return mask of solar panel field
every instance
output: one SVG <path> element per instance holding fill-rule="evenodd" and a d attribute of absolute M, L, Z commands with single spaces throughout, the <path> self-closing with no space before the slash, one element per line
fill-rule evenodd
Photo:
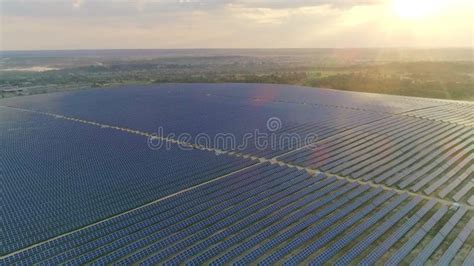
<path fill-rule="evenodd" d="M 364 264 L 415 264 L 457 264 L 474 265 L 474 103 L 347 92 L 282 85 L 252 84 L 162 84 L 146 86 L 133 86 L 19 97 L 0 100 L 0 176 L 2 180 L 2 242 L 0 264 L 144 264 L 210 264 L 214 265 L 279 264 Z M 262 147 L 244 137 L 257 129 L 278 138 L 287 134 L 318 137 L 302 145 L 292 138 L 277 147 L 270 145 Z M 151 149 L 148 143 L 159 127 L 172 134 L 160 139 L 168 149 Z M 222 133 L 233 135 L 237 142 L 233 148 L 215 140 Z M 183 132 L 192 136 L 204 134 L 210 138 L 206 146 L 194 139 L 178 139 Z M 268 128 L 269 118 L 278 118 L 278 129 Z M 180 148 L 184 143 L 189 149 Z"/>

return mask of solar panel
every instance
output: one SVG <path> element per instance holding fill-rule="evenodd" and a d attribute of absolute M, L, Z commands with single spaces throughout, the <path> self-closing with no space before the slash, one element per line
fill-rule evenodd
<path fill-rule="evenodd" d="M 401 238 L 417 223 L 418 223 L 423 216 L 436 204 L 436 201 L 430 200 L 417 212 L 407 221 L 395 232 L 382 243 L 372 250 L 361 262 L 361 264 L 370 265 L 375 264 L 378 259 L 384 254 Z M 391 222 L 389 218 L 389 222 Z"/>
<path fill-rule="evenodd" d="M 417 205 L 421 201 L 421 197 L 417 197 L 407 204 L 400 210 L 391 216 L 382 224 L 376 228 L 364 239 L 356 245 L 355 245 L 340 258 L 336 263 L 336 265 L 343 265 L 348 263 L 351 261 L 367 248 L 383 234 L 389 229 Z"/>
<path fill-rule="evenodd" d="M 471 218 L 464 228 L 462 230 L 457 237 L 452 243 L 439 260 L 438 264 L 443 265 L 448 265 L 456 255 L 458 251 L 462 246 L 474 229 L 474 218 Z"/>
<path fill-rule="evenodd" d="M 3 235 L 0 264 L 163 264 L 257 264 L 331 263 L 348 264 L 359 261 L 367 264 L 382 263 L 388 255 L 385 264 L 437 262 L 441 264 L 472 259 L 464 252 L 470 248 L 469 238 L 472 230 L 472 216 L 474 201 L 471 163 L 473 158 L 471 118 L 464 114 L 472 105 L 403 97 L 352 93 L 278 85 L 236 84 L 159 84 L 147 86 L 133 86 L 0 99 L 0 176 L 2 183 L 2 209 Z M 258 147 L 251 139 L 242 150 L 219 146 L 214 137 L 221 133 L 230 133 L 241 145 L 243 136 L 257 129 L 276 137 L 291 133 L 303 137 L 315 134 L 319 137 L 298 147 L 298 140 L 285 139 L 279 147 Z M 150 149 L 147 138 L 160 127 L 167 133 L 207 134 L 211 139 L 207 147 L 197 146 L 185 151 L 179 144 L 195 144 L 194 140 L 179 142 L 173 136 L 161 140 L 167 149 Z M 281 123 L 275 132 L 266 127 L 270 117 L 279 119 Z M 422 250 L 419 255 L 412 252 L 417 245 Z"/>
<path fill-rule="evenodd" d="M 302 230 L 314 224 L 324 216 L 320 213 L 313 216 L 301 223 L 300 223 L 264 244 L 259 246 L 257 249 L 248 254 L 237 262 L 239 264 L 243 264 L 248 263 L 254 260 L 259 256 L 263 255 L 267 251 L 284 241 L 286 241 L 293 236 Z M 306 240 L 311 235 L 313 235 L 323 230 L 350 213 L 361 205 L 381 192 L 381 188 L 372 190 L 361 198 L 359 198 L 353 203 L 324 220 L 316 226 L 309 229 L 305 234 Z M 225 263 L 229 255 L 225 254 L 213 263 Z M 231 251 L 234 256 L 238 252 L 239 248 L 237 248 Z M 303 236 L 299 236 L 296 240 L 301 243 L 303 240 Z M 297 244 L 293 242 L 290 246 L 294 248 Z M 245 243 L 246 247 L 250 241 Z M 285 253 L 279 251 L 280 255 Z M 261 241 L 261 237 L 257 238 Z"/>
<path fill-rule="evenodd" d="M 450 219 L 441 229 L 435 236 L 423 249 L 414 260 L 413 263 L 417 264 L 421 264 L 426 262 L 430 256 L 438 247 L 453 228 L 456 225 L 466 212 L 467 210 L 461 207 Z"/>
<path fill-rule="evenodd" d="M 474 260 L 474 248 L 472 248 L 470 252 L 466 258 L 465 259 L 463 263 L 463 266 L 467 266 L 472 265 L 472 263 Z"/>

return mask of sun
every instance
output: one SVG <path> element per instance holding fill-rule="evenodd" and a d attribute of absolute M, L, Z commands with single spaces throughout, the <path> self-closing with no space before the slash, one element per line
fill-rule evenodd
<path fill-rule="evenodd" d="M 432 15 L 442 8 L 443 0 L 393 0 L 393 10 L 399 18 L 408 19 L 421 19 Z"/>

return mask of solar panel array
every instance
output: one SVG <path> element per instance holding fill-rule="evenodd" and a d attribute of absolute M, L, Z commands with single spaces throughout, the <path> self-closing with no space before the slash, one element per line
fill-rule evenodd
<path fill-rule="evenodd" d="M 215 96 L 217 92 L 221 92 L 220 87 L 208 87 L 170 86 L 159 86 L 160 90 L 152 90 L 146 87 L 126 88 L 119 88 L 114 91 L 114 95 L 110 98 L 110 91 L 106 90 L 85 91 L 71 94 L 40 95 L 33 97 L 12 98 L 8 100 L 9 106 L 29 109 L 72 117 L 151 133 L 158 132 L 160 126 L 164 129 L 164 134 L 173 133 L 177 136 L 183 133 L 187 133 L 194 137 L 203 133 L 210 136 L 210 146 L 226 149 L 224 145 L 214 142 L 216 135 L 223 133 L 230 133 L 236 136 L 236 146 L 241 146 L 244 142 L 244 135 L 258 130 L 263 133 L 271 133 L 266 126 L 267 120 L 271 117 L 278 117 L 282 122 L 277 138 L 287 132 L 299 134 L 303 140 L 308 134 L 317 134 L 320 139 L 341 132 L 350 127 L 386 117 L 386 113 L 357 110 L 348 110 L 340 108 L 329 108 L 322 106 L 309 106 L 270 101 L 261 99 L 257 101 L 240 97 L 224 98 Z M 248 141 L 248 145 L 243 151 L 247 154 L 270 158 L 290 150 L 296 144 L 279 145 L 277 149 L 266 147 L 257 150 L 254 137 Z M 261 91 L 261 97 L 271 97 L 267 91 Z M 246 91 L 251 92 L 254 87 L 249 87 Z M 226 86 L 224 91 L 230 90 Z"/>
<path fill-rule="evenodd" d="M 341 134 L 323 140 L 312 147 L 308 147 L 283 156 L 281 160 L 287 162 L 340 175 L 377 183 L 381 183 L 416 192 L 464 202 L 469 201 L 473 193 L 469 193 L 473 187 L 474 169 L 474 130 L 470 127 L 466 127 L 454 124 L 406 117 L 398 117 L 394 116 L 348 130 Z"/>
<path fill-rule="evenodd" d="M 0 176 L 2 180 L 2 255 L 0 264 L 180 264 L 298 264 L 394 264 L 405 263 L 474 264 L 474 194 L 474 134 L 471 110 L 474 104 L 414 98 L 310 89 L 292 86 L 247 84 L 169 84 L 165 85 L 128 87 L 22 97 L 0 100 Z M 228 131 L 239 137 L 256 129 L 264 130 L 269 117 L 278 117 L 283 125 L 276 133 L 318 134 L 318 139 L 303 147 L 294 147 L 288 143 L 279 149 L 250 147 L 235 153 L 217 152 L 217 143 L 211 143 L 211 148 L 182 150 L 172 141 L 167 141 L 170 150 L 150 150 L 146 139 L 160 125 L 168 132 L 197 134 L 203 132 L 212 135 Z"/>
<path fill-rule="evenodd" d="M 458 124 L 471 127 L 474 126 L 474 106 L 469 103 L 452 103 L 444 105 L 436 106 L 432 108 L 415 110 L 410 112 L 405 113 L 408 114 L 406 115 L 424 118 Z"/>
<path fill-rule="evenodd" d="M 103 129 L 22 112 L 2 109 L 2 121 L 8 123 L 6 130 L 2 130 L 1 146 L 6 158 L 2 158 L 0 164 L 4 178 L 2 182 L 3 220 L 6 239 L 2 244 L 3 253 L 7 253 L 17 249 L 97 221 L 114 214 L 119 213 L 181 190 L 190 187 L 253 164 L 251 160 L 225 156 L 216 156 L 211 153 L 197 150 L 183 151 L 176 147 L 166 151 L 155 151 L 148 149 L 141 136 L 125 134 L 112 129 Z"/>

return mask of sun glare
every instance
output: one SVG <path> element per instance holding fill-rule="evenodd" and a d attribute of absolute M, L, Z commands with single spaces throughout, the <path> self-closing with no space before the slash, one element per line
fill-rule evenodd
<path fill-rule="evenodd" d="M 393 9 L 396 14 L 400 17 L 406 19 L 421 19 L 426 17 L 432 15 L 441 9 L 443 1 L 441 0 L 393 0 Z"/>

